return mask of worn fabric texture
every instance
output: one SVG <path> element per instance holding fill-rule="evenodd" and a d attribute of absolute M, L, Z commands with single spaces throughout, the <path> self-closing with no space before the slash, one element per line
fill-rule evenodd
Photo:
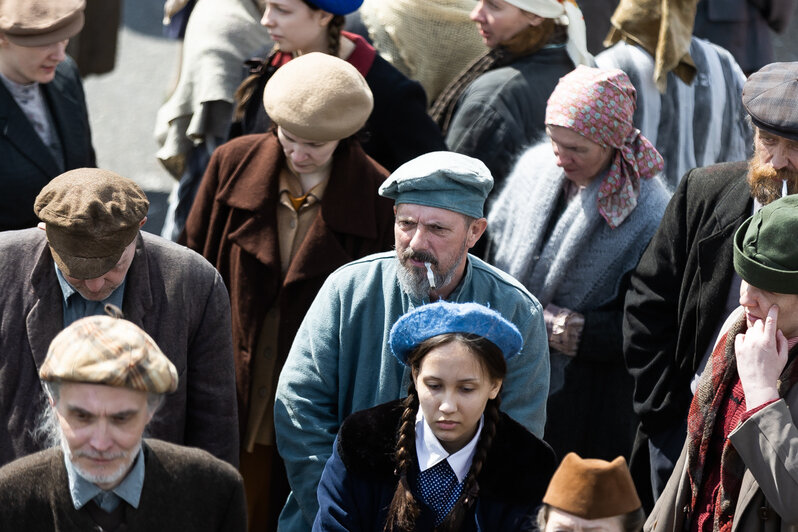
<path fill-rule="evenodd" d="M 228 293 L 218 273 L 199 255 L 173 243 L 147 233 L 139 233 L 135 254 L 127 275 L 122 309 L 125 317 L 147 332 L 176 367 L 179 380 L 177 392 L 169 394 L 149 425 L 149 435 L 175 443 L 199 447 L 232 464 L 238 464 L 237 416 Z M 44 231 L 34 228 L 0 233 L 0 288 L 4 294 L 0 301 L 0 349 L 8 362 L 0 367 L 0 417 L 7 428 L 0 436 L 0 464 L 40 450 L 42 443 L 34 440 L 31 433 L 44 402 L 38 370 L 45 358 L 50 342 L 63 327 L 63 298 Z"/>
<path fill-rule="evenodd" d="M 574 359 L 552 351 L 552 383 L 548 405 L 546 439 L 560 456 L 570 451 L 586 456 L 610 460 L 620 455 L 628 456 L 635 422 L 631 410 L 631 382 L 625 370 L 621 354 L 621 302 L 627 275 L 634 267 L 658 225 L 669 197 L 658 177 L 642 182 L 638 205 L 618 228 L 612 229 L 599 214 L 596 199 L 602 180 L 598 178 L 573 199 L 555 221 L 558 200 L 566 178 L 556 163 L 550 143 L 543 142 L 527 150 L 521 158 L 489 213 L 489 261 L 516 278 L 545 305 L 552 303 L 584 314 L 585 324 L 577 355 Z M 555 224 L 546 238 L 548 224 Z"/>
<path fill-rule="evenodd" d="M 379 54 L 406 76 L 419 82 L 425 90 L 429 102 L 433 102 L 445 87 L 473 61 L 485 53 L 486 49 L 473 21 L 469 20 L 469 14 L 474 7 L 472 0 L 397 0 L 389 2 L 382 0 L 366 0 L 358 11 L 372 41 Z"/>
<path fill-rule="evenodd" d="M 371 157 L 390 171 L 419 155 L 432 151 L 446 150 L 445 145 L 439 129 L 427 113 L 427 101 L 423 89 L 418 82 L 409 79 L 376 53 L 373 47 L 362 37 L 343 31 L 343 35 L 355 43 L 355 49 L 348 59 L 373 55 L 373 61 L 369 61 L 366 69 L 361 71 L 374 96 L 374 108 L 364 127 L 363 149 Z M 269 128 L 270 121 L 263 108 L 262 97 L 265 84 L 276 69 L 264 68 L 256 89 L 247 104 L 244 120 L 233 125 L 233 134 L 263 133 Z M 278 57 L 274 58 L 272 64 L 279 65 L 290 59 L 290 55 L 278 52 Z"/>
<path fill-rule="evenodd" d="M 668 73 L 672 72 L 686 84 L 690 84 L 696 73 L 696 66 L 690 54 L 693 24 L 698 0 L 621 0 L 611 19 L 612 26 L 604 44 L 610 46 L 622 40 L 639 45 L 653 58 L 654 64 L 653 79 L 660 92 L 665 92 L 668 81 Z"/>
<path fill-rule="evenodd" d="M 726 447 L 731 449 L 740 466 L 739 475 L 741 479 L 736 503 L 727 510 L 732 519 L 730 528 L 731 532 L 756 530 L 771 531 L 794 531 L 798 523 L 798 495 L 794 488 L 798 479 L 798 464 L 795 457 L 798 453 L 798 387 L 794 386 L 798 349 L 794 348 L 789 353 L 790 361 L 779 379 L 779 392 L 781 399 L 764 407 L 739 424 L 729 436 Z M 702 447 L 689 436 L 685 442 L 681 455 L 663 493 L 657 502 L 644 527 L 646 531 L 683 531 L 696 516 L 692 511 L 691 499 L 694 495 L 692 477 L 696 472 L 707 473 L 700 469 L 701 459 L 695 452 Z M 716 365 L 709 364 L 701 376 L 690 412 L 706 412 L 712 409 L 710 402 L 719 395 L 711 387 L 719 381 L 739 378 L 734 362 Z M 734 361 L 734 338 L 726 344 L 726 349 L 717 350 L 719 357 Z M 721 336 L 730 335 L 742 328 L 739 320 L 729 320 L 721 332 Z"/>
<path fill-rule="evenodd" d="M 619 68 L 628 75 L 637 92 L 637 105 L 634 116 L 634 124 L 654 145 L 664 160 L 664 180 L 670 191 L 674 191 L 682 177 L 692 169 L 717 163 L 745 160 L 751 153 L 753 134 L 746 120 L 747 114 L 742 106 L 741 95 L 745 77 L 732 56 L 725 50 L 702 39 L 691 38 L 689 51 L 697 73 L 691 83 L 685 83 L 672 72 L 667 74 L 668 81 L 665 93 L 660 93 L 654 80 L 654 57 L 638 45 L 621 41 L 596 56 L 597 66 L 601 68 Z"/>
<path fill-rule="evenodd" d="M 560 78 L 572 70 L 574 65 L 562 46 L 541 49 L 535 53 L 518 59 L 505 66 L 491 70 L 476 79 L 461 95 L 446 136 L 446 142 L 450 149 L 482 160 L 490 170 L 495 182 L 494 190 L 498 191 L 524 149 L 541 139 L 545 133 L 544 119 L 547 100 Z"/>
<path fill-rule="evenodd" d="M 44 185 L 64 171 L 84 167 L 95 167 L 96 163 L 83 87 L 74 61 L 68 57 L 56 67 L 56 77 L 49 83 L 40 86 L 63 151 L 64 161 L 57 161 L 50 150 L 44 143 L 5 86 L 0 82 L 0 175 L 0 230 L 17 229 L 35 226 L 39 221 L 33 211 L 34 200 Z"/>
<path fill-rule="evenodd" d="M 734 276 L 732 239 L 735 231 L 752 212 L 753 204 L 746 179 L 747 163 L 739 162 L 720 164 L 690 171 L 681 182 L 666 209 L 661 223 L 632 275 L 625 303 L 623 328 L 625 361 L 635 381 L 634 407 L 641 420 L 642 438 L 636 448 L 647 449 L 644 438 L 679 430 L 686 417 L 692 396 L 690 383 L 725 317 L 726 302 Z M 632 472 L 639 492 L 651 482 L 646 457 L 636 464 L 633 456 Z"/>
<path fill-rule="evenodd" d="M 124 530 L 176 530 L 242 532 L 246 531 L 246 511 L 241 477 L 232 466 L 199 449 L 188 448 L 153 439 L 145 439 L 143 443 L 145 464 L 145 474 L 139 507 L 135 508 L 123 502 Z M 86 508 L 75 510 L 70 493 L 63 453 L 60 448 L 52 448 L 18 460 L 0 469 L 0 527 L 4 530 L 24 530 L 44 532 L 78 532 L 99 529 Z"/>
<path fill-rule="evenodd" d="M 299 330 L 279 379 L 275 407 L 275 424 L 278 447 L 285 463 L 293 490 L 281 515 L 280 530 L 308 530 L 317 512 L 316 488 L 325 462 L 330 456 L 335 434 L 347 414 L 404 396 L 410 382 L 410 371 L 390 353 L 389 336 L 391 327 L 400 316 L 429 301 L 415 300 L 402 291 L 397 279 L 398 262 L 395 251 L 367 256 L 343 267 L 329 277 L 311 306 Z M 455 302 L 475 302 L 489 306 L 514 324 L 525 338 L 522 353 L 510 360 L 502 394 L 502 407 L 536 436 L 542 435 L 549 378 L 549 362 L 546 332 L 539 303 L 515 279 L 469 254 L 464 278 L 447 300 Z"/>
<path fill-rule="evenodd" d="M 404 409 L 400 401 L 394 401 L 352 414 L 344 421 L 322 476 L 318 493 L 320 509 L 312 530 L 347 531 L 382 531 L 389 506 L 398 482 L 394 457 L 398 429 Z M 537 508 L 555 467 L 555 458 L 549 446 L 530 433 L 506 414 L 502 412 L 493 441 L 478 478 L 479 495 L 462 529 L 468 531 L 484 530 L 511 531 L 532 530 Z M 424 504 L 415 530 L 433 530 L 434 513 Z M 419 468 L 414 467 L 408 478 L 415 478 Z M 418 461 L 413 452 L 414 464 Z"/>

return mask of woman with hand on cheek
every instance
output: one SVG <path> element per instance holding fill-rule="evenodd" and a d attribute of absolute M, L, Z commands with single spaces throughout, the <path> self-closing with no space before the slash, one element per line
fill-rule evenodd
<path fill-rule="evenodd" d="M 551 448 L 499 410 L 501 385 L 506 372 L 506 360 L 518 355 L 523 341 L 516 327 L 496 312 L 476 303 L 451 303 L 442 301 L 417 308 L 399 319 L 391 331 L 390 342 L 395 357 L 409 369 L 411 380 L 407 397 L 350 415 L 341 426 L 333 453 L 324 470 L 318 491 L 319 509 L 313 530 L 531 530 L 535 512 L 555 467 Z"/>

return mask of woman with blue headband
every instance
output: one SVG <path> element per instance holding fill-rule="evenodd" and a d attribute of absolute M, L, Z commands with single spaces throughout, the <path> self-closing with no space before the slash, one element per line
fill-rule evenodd
<path fill-rule="evenodd" d="M 410 384 L 407 397 L 350 415 L 341 426 L 332 456 L 327 463 L 318 488 L 319 509 L 313 530 L 386 530 L 391 531 L 442 530 L 533 530 L 534 513 L 541 500 L 556 463 L 550 447 L 499 410 L 501 386 L 506 372 L 506 360 L 519 354 L 523 340 L 516 327 L 496 312 L 476 303 L 451 303 L 442 301 L 417 308 L 399 319 L 390 332 L 391 349 L 399 362 L 409 368 Z"/>

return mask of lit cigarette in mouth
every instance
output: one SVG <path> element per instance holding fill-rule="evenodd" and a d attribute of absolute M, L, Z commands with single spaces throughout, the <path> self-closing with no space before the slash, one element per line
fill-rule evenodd
<path fill-rule="evenodd" d="M 430 262 L 425 262 L 424 264 L 426 268 L 428 281 L 432 289 L 436 289 L 436 285 L 433 271 L 432 271 Z"/>
<path fill-rule="evenodd" d="M 783 179 L 782 193 L 782 197 L 784 197 L 788 195 L 788 189 L 787 180 L 785 179 Z"/>

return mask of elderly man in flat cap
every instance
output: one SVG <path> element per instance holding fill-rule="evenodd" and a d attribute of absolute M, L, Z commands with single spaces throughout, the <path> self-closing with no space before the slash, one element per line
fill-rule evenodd
<path fill-rule="evenodd" d="M 96 165 L 84 93 L 76 64 L 64 54 L 68 40 L 83 28 L 85 0 L 1 0 L 0 5 L 0 162 L 0 230 L 17 229 L 35 226 L 38 221 L 32 209 L 33 201 L 39 192 L 51 179 L 67 170 Z"/>
<path fill-rule="evenodd" d="M 110 316 L 91 316 L 77 321 L 58 334 L 51 343 L 39 373 L 49 401 L 42 416 L 40 431 L 50 437 L 52 448 L 20 459 L 0 469 L 0 529 L 7 530 L 111 531 L 138 530 L 245 531 L 246 523 L 243 485 L 239 474 L 232 466 L 202 450 L 186 448 L 155 439 L 143 439 L 143 432 L 165 397 L 179 389 L 178 371 L 147 334 L 133 323 Z"/>
<path fill-rule="evenodd" d="M 575 453 L 569 453 L 565 457 L 551 479 L 538 514 L 538 527 L 541 532 L 640 532 L 645 519 L 645 515 L 624 458 L 620 456 L 611 462 L 597 459 L 584 459 Z"/>
<path fill-rule="evenodd" d="M 739 290 L 739 307 L 725 320 L 698 384 L 689 409 L 687 436 L 674 471 L 646 524 L 646 530 L 683 531 L 707 531 L 794 530 L 798 524 L 798 388 L 798 269 L 798 195 L 791 195 L 770 203 L 744 222 L 734 234 L 733 245 L 733 266 L 742 281 Z"/>
<path fill-rule="evenodd" d="M 0 349 L 5 362 L 0 369 L 0 421 L 6 429 L 0 433 L 0 465 L 41 449 L 41 444 L 31 437 L 42 391 L 37 374 L 51 341 L 58 332 L 79 318 L 103 313 L 108 302 L 122 308 L 126 316 L 153 337 L 178 370 L 179 386 L 152 420 L 149 430 L 152 437 L 201 448 L 235 465 L 238 461 L 237 413 L 228 294 L 218 273 L 205 259 L 188 249 L 139 230 L 145 222 L 149 203 L 144 193 L 133 181 L 100 169 L 76 169 L 59 176 L 46 185 L 36 199 L 35 210 L 42 222 L 39 229 L 0 232 Z"/>
<path fill-rule="evenodd" d="M 628 368 L 635 380 L 634 408 L 642 421 L 630 466 L 639 493 L 647 509 L 662 489 L 679 454 L 685 436 L 687 412 L 694 390 L 695 377 L 707 361 L 722 322 L 737 305 L 741 280 L 733 270 L 731 241 L 735 231 L 753 212 L 783 195 L 798 192 L 798 73 L 798 63 L 774 63 L 753 74 L 744 84 L 742 101 L 755 129 L 754 154 L 748 162 L 724 163 L 692 170 L 682 179 L 666 210 L 659 227 L 632 276 L 625 303 L 624 332 L 624 351 Z"/>
<path fill-rule="evenodd" d="M 277 444 L 293 490 L 279 519 L 281 531 L 310 530 L 317 510 L 316 490 L 325 462 L 329 458 L 338 428 L 347 414 L 404 396 L 410 382 L 410 371 L 393 357 L 388 340 L 392 324 L 402 315 L 415 307 L 442 299 L 457 302 L 476 302 L 493 308 L 515 324 L 525 338 L 522 354 L 510 361 L 502 395 L 502 409 L 537 436 L 542 438 L 549 378 L 548 342 L 540 304 L 519 282 L 468 253 L 486 229 L 487 222 L 483 214 L 484 202 L 494 182 L 485 164 L 468 156 L 449 152 L 432 152 L 413 159 L 397 169 L 381 186 L 378 193 L 395 201 L 395 251 L 371 255 L 343 266 L 329 276 L 308 311 L 296 335 L 278 382 L 275 410 Z"/>

